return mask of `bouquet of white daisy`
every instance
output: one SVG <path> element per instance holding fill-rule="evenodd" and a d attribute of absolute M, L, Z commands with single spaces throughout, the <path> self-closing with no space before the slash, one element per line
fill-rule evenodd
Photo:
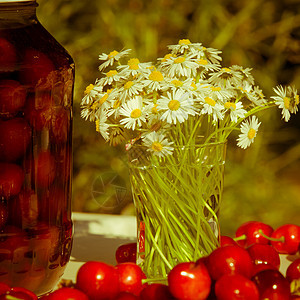
<path fill-rule="evenodd" d="M 82 102 L 82 118 L 95 122 L 97 131 L 112 145 L 124 143 L 129 155 L 129 162 L 134 201 L 137 209 L 138 225 L 138 257 L 148 277 L 163 278 L 174 265 L 181 261 L 194 260 L 212 251 L 218 244 L 218 213 L 223 185 L 223 172 L 227 137 L 233 130 L 240 131 L 237 140 L 237 146 L 245 149 L 253 143 L 261 124 L 255 114 L 267 108 L 278 106 L 285 121 L 290 120 L 290 115 L 298 111 L 299 97 L 295 88 L 278 86 L 274 88 L 274 96 L 269 99 L 265 98 L 261 90 L 255 83 L 250 69 L 239 66 L 221 67 L 221 51 L 205 47 L 200 43 L 192 43 L 186 39 L 168 47 L 170 52 L 162 58 L 158 58 L 156 63 L 140 62 L 138 58 L 128 58 L 130 50 L 116 51 L 99 55 L 101 77 L 87 87 Z"/>

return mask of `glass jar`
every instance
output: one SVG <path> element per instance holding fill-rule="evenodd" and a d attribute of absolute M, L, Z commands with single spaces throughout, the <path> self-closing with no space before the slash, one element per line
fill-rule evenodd
<path fill-rule="evenodd" d="M 72 104 L 74 77 L 74 62 L 66 51 L 45 29 L 39 22 L 36 16 L 37 1 L 8 1 L 0 1 L 0 281 L 13 286 L 25 287 L 40 295 L 51 290 L 62 275 L 69 259 L 72 245 L 71 197 L 72 133 Z"/>

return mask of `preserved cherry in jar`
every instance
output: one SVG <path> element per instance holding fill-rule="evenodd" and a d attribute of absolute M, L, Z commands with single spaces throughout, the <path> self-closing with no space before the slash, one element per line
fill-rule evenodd
<path fill-rule="evenodd" d="M 54 287 L 62 275 L 69 259 L 72 245 L 71 194 L 72 166 L 72 103 L 74 79 L 74 63 L 71 57 L 66 51 L 45 29 L 39 22 L 36 16 L 37 3 L 33 0 L 25 1 L 4 1 L 0 0 L 0 281 L 12 286 L 26 287 L 39 295 L 46 293 Z"/>

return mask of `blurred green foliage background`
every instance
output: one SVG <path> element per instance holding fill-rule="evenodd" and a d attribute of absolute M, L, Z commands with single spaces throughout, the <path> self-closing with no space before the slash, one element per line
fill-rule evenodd
<path fill-rule="evenodd" d="M 76 76 L 74 100 L 74 143 L 73 210 L 78 211 L 120 214 L 134 214 L 124 149 L 109 147 L 95 130 L 94 125 L 80 119 L 80 103 L 85 87 L 99 78 L 98 65 L 98 54 L 130 47 L 141 61 L 153 61 L 167 52 L 167 45 L 177 43 L 179 39 L 187 38 L 194 42 L 202 42 L 204 46 L 217 48 L 223 51 L 223 66 L 235 64 L 253 68 L 252 74 L 268 96 L 272 93 L 272 87 L 280 83 L 295 84 L 300 90 L 300 0 L 294 0 L 167 0 L 40 0 L 37 12 L 40 21 L 57 40 L 70 52 L 76 63 Z M 279 111 L 275 109 L 259 116 L 262 123 L 259 133 L 254 144 L 246 150 L 238 149 L 235 144 L 236 135 L 230 138 L 228 145 L 223 203 L 220 215 L 222 234 L 233 234 L 238 225 L 249 220 L 257 220 L 265 222 L 275 227 L 285 223 L 295 223 L 300 225 L 300 115 L 293 115 L 289 123 L 283 122 Z"/>

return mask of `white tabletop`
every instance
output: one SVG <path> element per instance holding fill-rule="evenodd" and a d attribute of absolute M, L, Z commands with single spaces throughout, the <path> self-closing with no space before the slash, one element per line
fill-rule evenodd
<path fill-rule="evenodd" d="M 77 271 L 84 262 L 95 260 L 96 261 L 102 261 L 114 265 L 116 264 L 115 256 L 115 252 L 118 247 L 119 246 L 126 243 L 136 242 L 136 219 L 134 216 L 118 215 L 92 214 L 86 213 L 73 213 L 72 217 L 74 224 L 74 237 L 71 258 L 64 273 L 63 279 L 69 279 L 75 282 Z"/>
<path fill-rule="evenodd" d="M 74 236 L 72 252 L 70 261 L 67 265 L 63 278 L 71 280 L 75 283 L 77 272 L 81 265 L 88 261 L 100 261 L 115 265 L 116 265 L 115 252 L 119 245 L 136 241 L 136 220 L 135 216 L 119 215 L 93 214 L 85 213 L 73 213 L 72 217 L 74 224 Z M 280 271 L 285 275 L 286 269 L 290 263 L 290 259 L 294 261 L 295 257 L 289 257 L 286 255 L 280 255 L 281 263 Z"/>

